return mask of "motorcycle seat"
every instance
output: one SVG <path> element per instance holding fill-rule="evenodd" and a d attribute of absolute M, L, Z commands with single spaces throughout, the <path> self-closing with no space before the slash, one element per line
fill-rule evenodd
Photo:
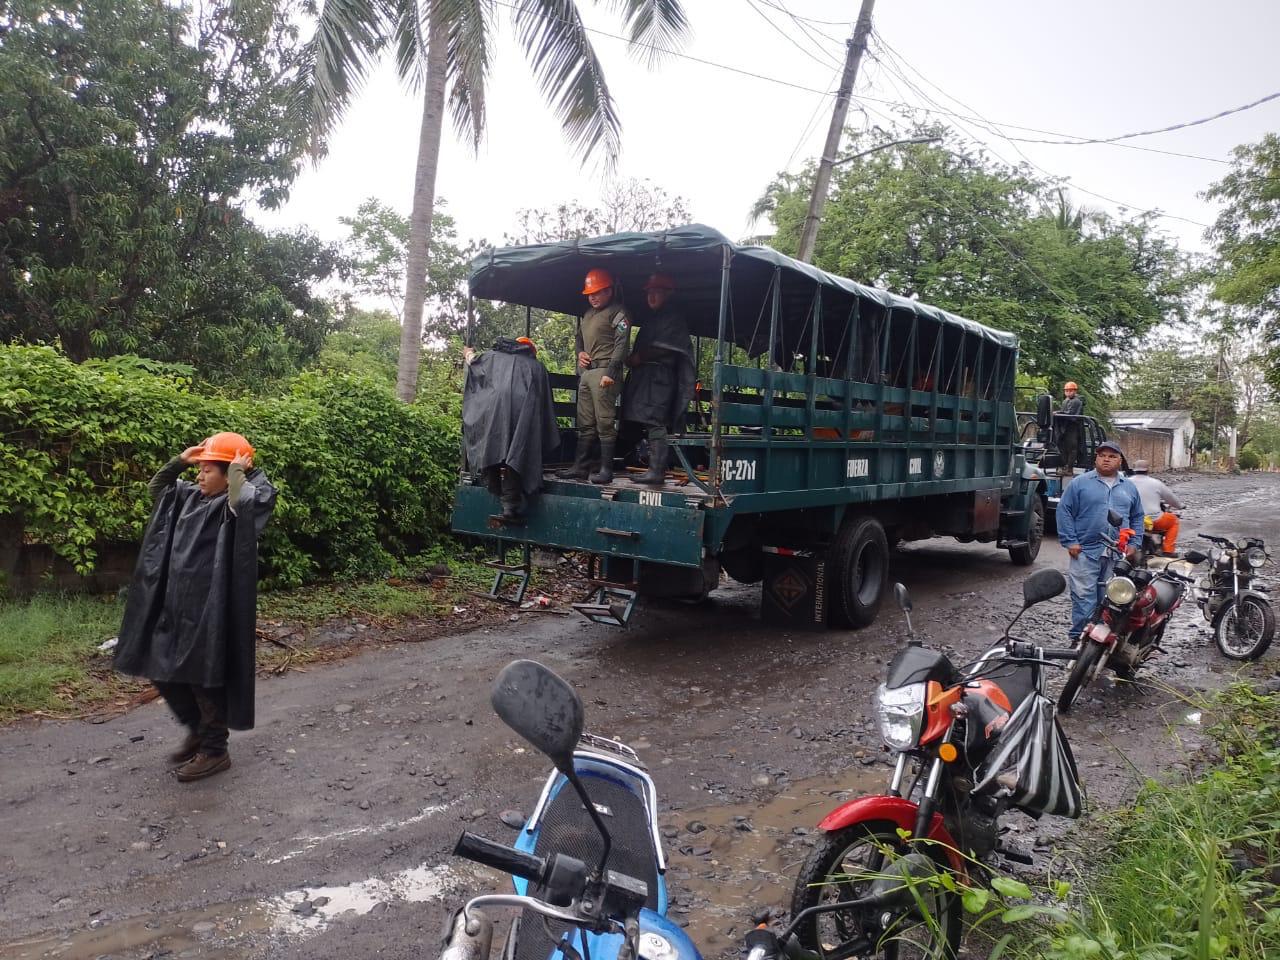
<path fill-rule="evenodd" d="M 1181 597 L 1185 589 L 1182 584 L 1165 579 L 1156 579 L 1153 584 L 1156 596 L 1155 602 L 1157 611 L 1161 613 L 1167 613 Z"/>

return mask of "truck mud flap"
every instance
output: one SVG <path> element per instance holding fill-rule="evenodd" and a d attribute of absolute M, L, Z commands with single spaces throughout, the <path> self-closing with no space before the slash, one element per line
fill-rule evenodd
<path fill-rule="evenodd" d="M 699 509 L 625 502 L 600 497 L 547 494 L 531 497 L 522 524 L 505 523 L 493 516 L 497 500 L 479 485 L 458 487 L 451 526 L 455 533 L 555 549 L 581 551 L 603 556 L 643 560 L 685 567 L 702 566 L 704 511 Z"/>

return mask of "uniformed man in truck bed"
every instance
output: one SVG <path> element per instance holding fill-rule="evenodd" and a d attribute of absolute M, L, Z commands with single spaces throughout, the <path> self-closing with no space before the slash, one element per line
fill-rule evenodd
<path fill-rule="evenodd" d="M 640 424 L 647 431 L 649 462 L 648 471 L 631 479 L 636 483 L 658 485 L 664 484 L 668 453 L 668 434 L 682 427 L 688 403 L 694 394 L 696 379 L 692 349 L 687 324 L 682 314 L 668 303 L 675 289 L 674 280 L 667 274 L 653 273 L 645 284 L 646 302 L 650 312 L 644 318 L 626 364 L 631 369 L 622 396 L 622 419 Z"/>
<path fill-rule="evenodd" d="M 616 292 L 614 279 L 608 271 L 594 267 L 586 275 L 583 291 L 591 306 L 580 320 L 576 340 L 579 380 L 577 395 L 577 416 L 578 439 L 574 464 L 559 475 L 565 479 L 587 479 L 596 484 L 609 484 L 613 478 L 612 465 L 617 438 L 616 401 L 628 349 L 631 319 Z M 598 471 L 590 473 L 589 460 L 592 446 L 595 439 L 600 441 L 601 465 Z"/>

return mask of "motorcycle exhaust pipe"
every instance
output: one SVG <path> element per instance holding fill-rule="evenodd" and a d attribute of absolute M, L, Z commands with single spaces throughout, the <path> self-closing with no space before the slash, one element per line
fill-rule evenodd
<path fill-rule="evenodd" d="M 452 918 L 442 945 L 440 960 L 488 960 L 492 943 L 493 923 L 480 909 L 474 908 L 469 911 L 463 908 L 456 911 Z"/>

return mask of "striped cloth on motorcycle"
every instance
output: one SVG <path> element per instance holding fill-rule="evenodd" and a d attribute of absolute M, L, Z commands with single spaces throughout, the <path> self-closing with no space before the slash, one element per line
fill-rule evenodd
<path fill-rule="evenodd" d="M 1057 721 L 1054 703 L 1041 694 L 1036 694 L 1023 701 L 1011 715 L 1001 734 L 1000 743 L 979 769 L 973 793 L 1007 798 L 1010 804 L 1036 814 L 1048 814 L 1076 818 L 1081 815 L 1083 804 L 1075 761 L 1065 735 Z"/>

